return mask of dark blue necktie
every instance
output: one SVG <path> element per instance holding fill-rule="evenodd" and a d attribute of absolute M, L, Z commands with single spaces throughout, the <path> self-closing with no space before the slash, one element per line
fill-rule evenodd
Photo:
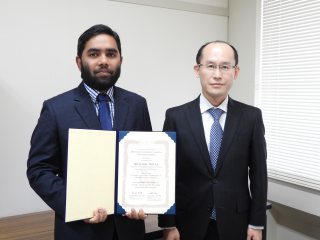
<path fill-rule="evenodd" d="M 223 135 L 223 131 L 221 126 L 219 122 L 219 120 L 223 112 L 223 110 L 216 108 L 217 109 L 211 108 L 213 109 L 208 110 L 214 119 L 214 122 L 211 127 L 210 136 L 210 158 L 213 169 L 215 171 L 219 154 L 220 150 L 221 143 Z M 216 210 L 214 207 L 212 210 L 211 217 L 212 219 L 216 219 Z"/>
<path fill-rule="evenodd" d="M 98 112 L 100 124 L 102 129 L 105 130 L 112 130 L 112 124 L 110 111 L 109 104 L 110 99 L 108 95 L 106 94 L 99 94 L 97 97 L 97 99 L 99 106 Z"/>

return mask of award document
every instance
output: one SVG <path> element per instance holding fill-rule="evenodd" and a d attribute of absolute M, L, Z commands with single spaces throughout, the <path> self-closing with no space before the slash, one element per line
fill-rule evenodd
<path fill-rule="evenodd" d="M 115 167 L 116 145 L 116 131 L 87 130 L 77 129 L 70 129 L 69 131 L 67 177 L 66 208 L 65 221 L 67 222 L 82 219 L 91 218 L 94 210 L 99 207 L 105 208 L 108 214 L 114 214 L 114 205 Z"/>
<path fill-rule="evenodd" d="M 152 214 L 175 214 L 175 178 L 176 136 L 175 132 L 130 132 L 120 131 L 118 134 L 118 174 L 117 213 L 123 213 L 129 211 L 133 208 L 137 210 L 143 209 L 145 213 Z"/>
<path fill-rule="evenodd" d="M 69 129 L 68 150 L 67 176 L 66 191 L 66 207 L 65 222 L 91 218 L 93 211 L 99 207 L 106 209 L 108 214 L 121 214 L 126 212 L 130 212 L 133 207 L 137 210 L 142 209 L 148 214 L 175 214 L 175 174 L 176 136 L 175 132 L 138 132 L 93 130 L 75 129 Z"/>

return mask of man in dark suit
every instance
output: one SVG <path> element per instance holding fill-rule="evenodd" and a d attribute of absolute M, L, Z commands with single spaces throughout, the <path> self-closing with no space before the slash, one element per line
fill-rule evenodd
<path fill-rule="evenodd" d="M 176 215 L 172 217 L 163 215 L 159 215 L 159 226 L 164 228 L 164 239 L 169 240 L 177 239 L 188 240 L 262 240 L 262 230 L 265 224 L 267 188 L 266 147 L 264 135 L 265 131 L 261 111 L 257 108 L 236 101 L 228 96 L 229 91 L 239 72 L 237 50 L 227 42 L 220 41 L 208 42 L 200 48 L 196 58 L 195 73 L 200 79 L 202 91 L 199 97 L 188 103 L 167 110 L 163 131 L 177 131 L 176 187 Z"/>
<path fill-rule="evenodd" d="M 106 94 L 108 100 L 106 109 L 111 113 L 106 116 L 111 120 L 112 130 L 145 131 L 151 131 L 151 124 L 146 99 L 136 94 L 114 86 L 120 75 L 122 59 L 120 38 L 115 31 L 105 25 L 95 25 L 84 32 L 78 39 L 78 48 L 76 60 L 83 82 L 76 88 L 45 101 L 38 122 L 31 139 L 31 146 L 27 166 L 27 177 L 32 188 L 55 212 L 55 239 L 60 240 L 112 240 L 116 239 L 123 240 L 143 240 L 145 231 L 144 220 L 145 216 L 142 210 L 138 212 L 133 211 L 124 216 L 108 215 L 105 209 L 98 208 L 94 210 L 92 218 L 85 220 L 65 223 L 64 219 L 65 213 L 68 134 L 69 128 L 88 129 L 101 129 L 98 115 L 99 109 L 98 94 Z"/>

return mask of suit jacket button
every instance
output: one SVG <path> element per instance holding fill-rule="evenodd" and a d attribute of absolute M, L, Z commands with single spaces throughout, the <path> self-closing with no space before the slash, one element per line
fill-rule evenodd
<path fill-rule="evenodd" d="M 212 180 L 213 184 L 217 184 L 218 182 L 219 181 L 215 178 Z"/>

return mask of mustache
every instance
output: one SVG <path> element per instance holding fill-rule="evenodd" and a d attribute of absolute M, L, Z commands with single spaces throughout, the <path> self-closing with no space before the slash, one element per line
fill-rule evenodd
<path fill-rule="evenodd" d="M 105 72 L 110 73 L 108 74 L 113 75 L 115 71 L 111 70 L 107 67 L 102 66 L 97 69 L 93 71 L 95 72 L 93 73 Z"/>

